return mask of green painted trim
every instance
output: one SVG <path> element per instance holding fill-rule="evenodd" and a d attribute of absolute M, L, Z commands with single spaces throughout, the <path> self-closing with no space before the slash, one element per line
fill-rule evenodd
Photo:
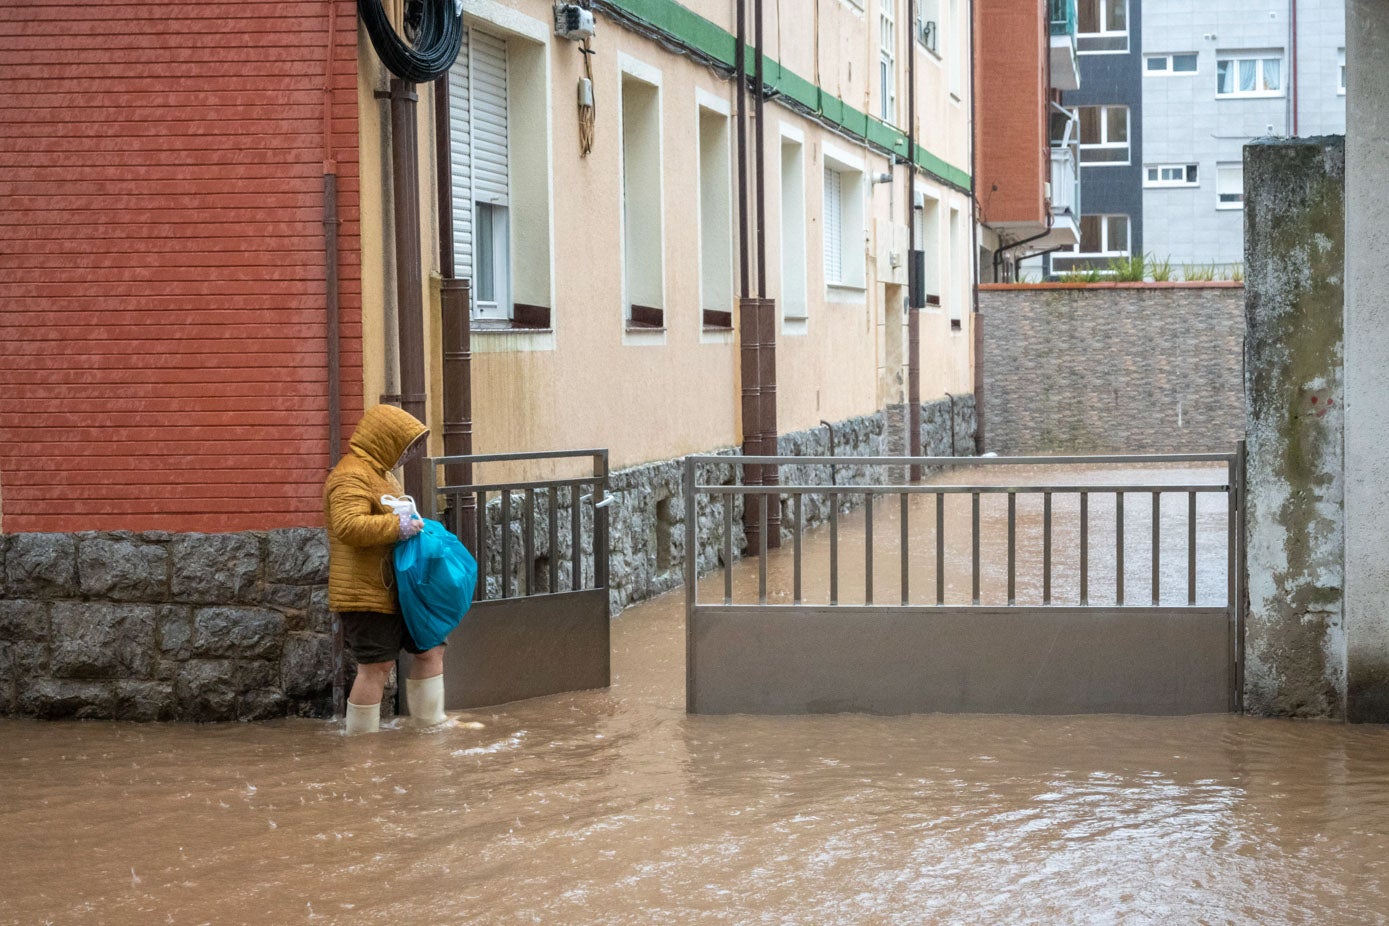
<path fill-rule="evenodd" d="M 764 78 L 770 87 L 847 132 L 877 146 L 904 156 L 907 151 L 907 140 L 904 132 L 855 109 L 767 56 L 763 56 Z M 683 7 L 674 0 L 613 0 L 614 4 L 729 68 L 735 67 L 736 37 L 716 24 Z M 973 187 L 968 171 L 953 166 L 917 143 L 914 154 L 917 167 L 939 179 L 968 191 Z M 755 63 L 754 51 L 747 49 L 746 65 L 751 73 Z"/>

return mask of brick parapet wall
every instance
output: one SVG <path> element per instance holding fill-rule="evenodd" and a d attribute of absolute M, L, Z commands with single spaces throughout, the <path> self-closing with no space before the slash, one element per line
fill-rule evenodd
<path fill-rule="evenodd" d="M 1002 454 L 1223 452 L 1244 435 L 1242 356 L 1244 332 L 1244 288 L 1237 282 L 1204 283 L 1013 284 L 980 286 L 979 298 L 984 320 L 983 366 L 986 450 Z"/>

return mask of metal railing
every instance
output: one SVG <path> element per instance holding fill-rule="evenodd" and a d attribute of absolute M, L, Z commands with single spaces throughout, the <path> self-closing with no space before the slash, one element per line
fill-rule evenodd
<path fill-rule="evenodd" d="M 1053 214 L 1068 216 L 1076 225 L 1078 233 L 1081 214 L 1080 207 L 1080 183 L 1078 146 L 1073 144 L 1064 146 L 1054 146 L 1050 149 L 1051 177 L 1051 206 Z"/>
<path fill-rule="evenodd" d="M 723 563 L 734 562 L 732 518 L 737 497 L 754 506 L 758 524 L 766 525 L 772 498 L 789 498 L 791 516 L 783 521 L 790 534 L 792 553 L 791 607 L 804 604 L 803 561 L 804 499 L 810 495 L 828 498 L 829 606 L 839 606 L 840 572 L 839 542 L 841 501 L 857 496 L 864 502 L 864 605 L 875 605 L 874 572 L 874 518 L 879 499 L 899 499 L 900 606 L 915 605 L 910 588 L 912 539 L 908 502 L 913 496 L 934 495 L 935 606 L 945 606 L 945 496 L 966 495 L 971 498 L 970 565 L 971 606 L 980 606 L 981 559 L 980 502 L 984 495 L 1008 496 L 1006 563 L 1008 607 L 1016 606 L 1018 496 L 1039 495 L 1043 498 L 1042 557 L 1042 606 L 1053 604 L 1053 509 L 1057 496 L 1079 497 L 1080 605 L 1090 607 L 1090 498 L 1110 494 L 1115 499 L 1115 606 L 1129 606 L 1124 581 L 1125 499 L 1141 495 L 1151 499 L 1152 605 L 1160 603 L 1161 496 L 1185 495 L 1187 518 L 1187 605 L 1194 607 L 1197 599 L 1196 504 L 1199 494 L 1224 494 L 1227 498 L 1226 548 L 1228 585 L 1226 607 L 1234 613 L 1239 597 L 1239 569 L 1243 442 L 1235 453 L 1119 456 L 954 458 L 926 457 L 744 457 L 692 456 L 685 459 L 686 590 L 689 609 L 705 606 L 698 599 L 696 516 L 699 496 L 723 496 Z M 1019 485 L 899 484 L 877 485 L 811 484 L 752 485 L 701 484 L 697 480 L 699 466 L 729 467 L 730 463 L 766 466 L 834 466 L 841 472 L 850 467 L 887 467 L 898 471 L 912 464 L 934 467 L 987 467 L 1118 464 L 1225 464 L 1226 481 L 1218 484 L 1090 483 Z M 766 531 L 760 531 L 757 550 L 758 606 L 787 607 L 768 603 L 768 553 Z M 723 606 L 733 605 L 733 569 L 724 568 Z"/>
<path fill-rule="evenodd" d="M 1076 36 L 1077 32 L 1077 7 L 1076 0 L 1049 0 L 1050 36 L 1062 35 Z"/>
<path fill-rule="evenodd" d="M 609 472 L 607 449 L 435 457 L 428 460 L 422 514 L 432 518 L 446 512 L 445 522 L 473 553 L 478 563 L 477 601 L 487 600 L 492 544 L 498 545 L 500 554 L 496 576 L 500 599 L 560 593 L 563 583 L 561 528 L 561 510 L 567 508 L 569 590 L 574 592 L 608 586 L 608 507 L 615 499 L 607 494 Z M 440 479 L 440 467 L 471 473 L 476 465 L 491 463 L 525 463 L 591 458 L 593 474 L 569 478 L 448 484 Z M 476 528 L 464 537 L 463 519 L 457 516 L 469 496 L 476 497 Z M 586 526 L 592 528 L 591 565 L 586 575 L 582 542 Z M 539 586 L 536 566 L 538 553 L 547 558 L 546 585 Z M 497 494 L 496 519 L 489 518 L 489 497 Z M 547 522 L 543 531 L 537 531 L 537 510 Z M 523 569 L 515 569 L 515 554 L 519 552 Z M 513 526 L 519 526 L 519 544 L 513 540 Z M 519 505 L 519 525 L 515 515 Z M 493 540 L 494 529 L 500 536 Z"/>

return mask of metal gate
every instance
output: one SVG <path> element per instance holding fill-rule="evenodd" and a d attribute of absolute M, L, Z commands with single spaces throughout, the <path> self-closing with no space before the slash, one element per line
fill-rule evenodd
<path fill-rule="evenodd" d="M 444 660 L 448 709 L 467 709 L 562 692 L 607 687 L 610 682 L 608 545 L 608 454 L 606 449 L 439 457 L 428 460 L 422 514 L 442 519 L 476 556 L 480 570 L 473 608 L 450 637 Z M 485 464 L 502 464 L 511 471 L 561 465 L 566 461 L 592 462 L 581 475 L 557 478 L 474 481 L 475 469 Z"/>
<path fill-rule="evenodd" d="M 1191 714 L 1239 710 L 1242 685 L 1243 444 L 1232 454 L 1008 458 L 688 457 L 685 462 L 685 533 L 687 712 L 789 714 L 851 711 L 888 714 L 948 712 Z M 1028 485 L 906 482 L 907 467 L 1212 464 L 1225 464 L 1218 482 L 1182 484 L 1076 482 Z M 735 594 L 734 568 L 724 568 L 722 597 L 697 582 L 699 550 L 720 549 L 725 565 L 734 562 L 734 509 L 741 500 L 765 527 L 770 505 L 783 505 L 783 549 L 768 556 L 765 528 L 758 535 L 756 596 L 745 565 L 741 594 Z M 968 599 L 947 602 L 947 508 L 962 522 L 969 499 L 969 569 L 957 561 L 957 577 L 969 576 Z M 862 503 L 863 579 L 846 601 L 841 552 L 845 501 Z M 805 546 L 826 537 L 806 530 L 808 509 L 822 507 L 828 515 L 828 590 L 818 581 L 816 602 L 807 593 Z M 1018 603 L 1018 509 L 1025 498 L 1041 536 L 1023 552 L 1040 578 L 1039 601 Z M 1126 500 L 1131 522 L 1148 520 L 1152 586 L 1135 595 L 1125 587 L 1125 559 L 1145 544 L 1125 523 Z M 897 589 L 875 588 L 875 557 L 893 541 L 875 542 L 875 519 L 896 521 Z M 734 485 L 708 477 L 731 464 L 781 467 L 781 485 Z M 1092 588 L 1096 532 L 1115 545 L 1112 588 Z M 1075 601 L 1064 603 L 1056 582 L 1057 534 L 1064 521 L 1068 563 L 1074 563 Z M 1164 563 L 1171 577 L 1173 553 L 1162 556 L 1165 521 L 1169 548 L 1186 532 L 1185 581 L 1163 584 Z M 1209 502 L 1202 502 L 1203 516 L 1224 521 L 1198 557 L 1198 498 L 1223 501 L 1224 516 Z M 980 598 L 984 565 L 1006 581 L 1006 600 L 987 603 Z M 1219 582 L 1213 563 L 1222 560 L 1226 581 L 1214 600 L 1198 601 L 1198 571 Z M 1002 533 L 1006 503 L 1006 537 L 981 537 L 981 503 L 989 504 Z M 1005 562 L 981 563 L 981 540 L 1004 551 Z M 837 485 L 836 471 L 853 471 L 861 485 Z M 769 595 L 769 568 L 782 584 Z"/>

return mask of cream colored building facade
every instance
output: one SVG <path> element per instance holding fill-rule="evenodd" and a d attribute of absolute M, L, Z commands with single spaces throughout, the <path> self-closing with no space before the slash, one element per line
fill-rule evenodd
<path fill-rule="evenodd" d="M 608 446 L 614 468 L 740 445 L 735 84 L 712 60 L 731 47 L 736 5 L 728 0 L 631 0 L 620 15 L 595 2 L 596 34 L 590 43 L 594 112 L 592 149 L 583 156 L 577 89 L 586 72 L 581 44 L 555 35 L 552 0 L 463 0 L 467 40 L 451 80 L 456 275 L 473 280 L 473 411 L 476 453 Z M 801 0 L 764 4 L 767 82 L 779 91 L 764 107 L 767 296 L 777 300 L 778 427 L 783 435 L 906 402 L 907 169 L 886 148 L 907 131 L 907 42 L 915 41 L 918 163 L 916 194 L 919 245 L 927 252 L 926 287 L 941 303 L 922 311 L 921 400 L 972 391 L 973 289 L 968 1 L 917 0 L 930 27 L 908 24 L 905 0 Z M 375 97 L 390 78 L 362 32 L 359 57 L 362 192 L 364 403 L 397 390 L 388 105 Z M 432 452 L 442 451 L 439 250 L 431 87 L 420 86 L 418 143 Z M 521 329 L 509 325 L 516 304 L 549 310 L 549 327 Z M 661 310 L 661 327 L 633 327 L 632 304 Z M 732 313 L 732 328 L 708 327 L 704 310 Z"/>

